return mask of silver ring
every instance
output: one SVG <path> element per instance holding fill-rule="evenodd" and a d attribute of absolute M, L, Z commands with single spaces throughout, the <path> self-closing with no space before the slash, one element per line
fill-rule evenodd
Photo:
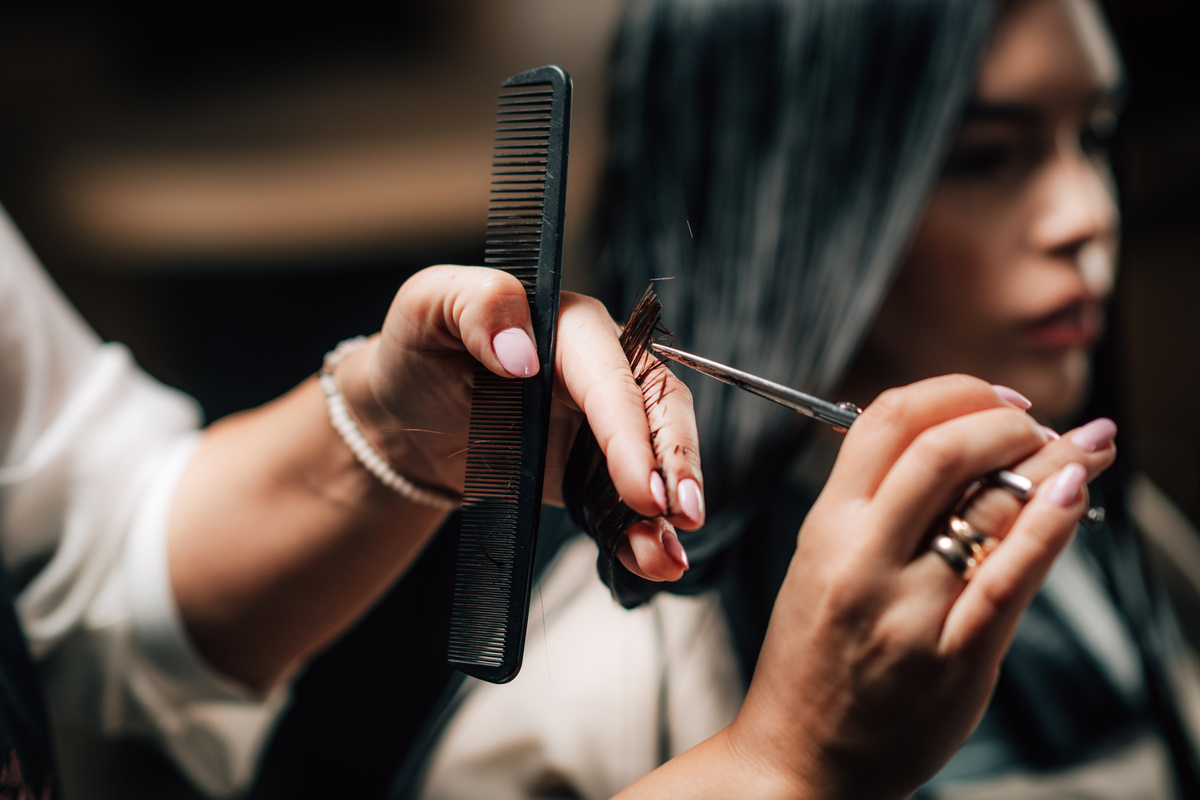
<path fill-rule="evenodd" d="M 980 562 L 994 551 L 999 544 L 999 540 L 983 533 L 974 528 L 969 522 L 959 515 L 951 515 L 948 520 L 947 528 L 949 534 L 958 537 L 971 551 L 973 556 Z"/>
<path fill-rule="evenodd" d="M 1087 511 L 1081 520 L 1081 524 L 1090 530 L 1096 530 L 1103 526 L 1107 514 L 1106 509 L 1102 506 L 1093 506 Z"/>
<path fill-rule="evenodd" d="M 1029 500 L 1033 495 L 1034 485 L 1032 480 L 1010 470 L 1000 470 L 987 476 L 984 482 L 1005 489 L 1020 500 Z"/>
<path fill-rule="evenodd" d="M 970 581 L 982 560 L 972 550 L 964 541 L 949 533 L 943 533 L 935 536 L 929 549 L 938 554 L 964 581 Z"/>

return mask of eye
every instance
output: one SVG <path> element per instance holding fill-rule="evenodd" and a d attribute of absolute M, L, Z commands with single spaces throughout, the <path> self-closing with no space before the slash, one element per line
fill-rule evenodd
<path fill-rule="evenodd" d="M 1107 157 L 1113 140 L 1116 136 L 1118 125 L 1118 117 L 1113 111 L 1103 111 L 1094 115 L 1080 136 L 1080 145 L 1085 153 L 1099 157 Z"/>
<path fill-rule="evenodd" d="M 947 159 L 944 169 L 945 178 L 965 181 L 991 178 L 1002 173 L 1018 159 L 1018 149 L 1010 144 L 982 145 L 960 146 L 953 149 Z"/>

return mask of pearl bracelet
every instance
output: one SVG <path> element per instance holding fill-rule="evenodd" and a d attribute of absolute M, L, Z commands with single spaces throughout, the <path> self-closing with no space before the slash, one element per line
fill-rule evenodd
<path fill-rule="evenodd" d="M 367 440 L 353 416 L 344 397 L 340 391 L 333 373 L 333 368 L 348 355 L 365 346 L 369 340 L 364 335 L 340 342 L 336 348 L 325 355 L 324 362 L 318 374 L 318 381 L 325 395 L 328 412 L 332 424 L 361 465 L 388 487 L 407 499 L 419 504 L 447 510 L 457 509 L 462 502 L 458 496 L 446 491 L 420 487 L 395 471 L 380 452 Z"/>

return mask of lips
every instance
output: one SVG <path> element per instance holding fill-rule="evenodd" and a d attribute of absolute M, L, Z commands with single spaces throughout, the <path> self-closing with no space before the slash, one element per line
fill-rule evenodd
<path fill-rule="evenodd" d="M 1056 311 L 1032 321 L 1024 326 L 1024 336 L 1029 344 L 1035 348 L 1048 350 L 1087 349 L 1093 346 L 1103 331 L 1104 325 L 1104 308 L 1097 302 L 1077 301 L 1064 306 Z"/>

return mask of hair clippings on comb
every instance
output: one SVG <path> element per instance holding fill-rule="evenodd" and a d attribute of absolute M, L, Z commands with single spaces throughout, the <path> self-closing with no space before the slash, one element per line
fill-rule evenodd
<path fill-rule="evenodd" d="M 327 353 L 318 375 L 318 381 L 324 393 L 331 423 L 362 466 L 386 486 L 407 499 L 419 504 L 443 510 L 457 509 L 462 501 L 459 497 L 451 493 L 418 486 L 394 470 L 380 452 L 367 440 L 339 389 L 333 370 L 347 355 L 360 349 L 368 343 L 368 337 L 359 336 L 340 342 L 335 349 Z"/>

